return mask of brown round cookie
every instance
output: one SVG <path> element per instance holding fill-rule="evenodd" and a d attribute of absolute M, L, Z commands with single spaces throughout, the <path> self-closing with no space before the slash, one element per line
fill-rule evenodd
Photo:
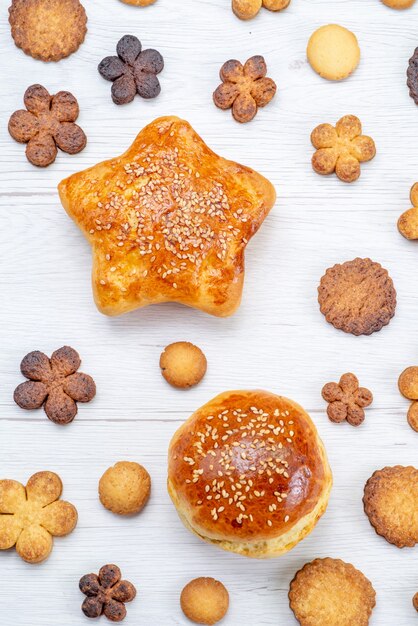
<path fill-rule="evenodd" d="M 301 626 L 367 626 L 373 609 L 376 603 L 375 599 L 376 595 L 371 583 L 363 574 L 352 565 L 338 559 L 326 558 L 315 560 L 306 564 L 296 574 L 290 585 L 289 596 L 290 606 Z"/>
<path fill-rule="evenodd" d="M 160 366 L 162 374 L 168 383 L 175 387 L 182 388 L 188 388 L 193 386 L 200 382 L 206 373 L 207 367 L 207 360 L 201 349 L 189 342 L 177 342 L 169 345 L 165 348 L 160 358 Z"/>
<path fill-rule="evenodd" d="M 213 625 L 220 621 L 226 615 L 229 605 L 229 595 L 227 590 L 222 583 L 212 578 L 206 577 L 200 577 L 189 582 L 184 588 L 181 594 L 180 602 L 183 612 L 189 620 L 199 624 Z"/>
<path fill-rule="evenodd" d="M 395 467 L 386 467 L 377 471 L 370 477 L 365 486 L 363 500 L 365 512 L 377 533 L 382 536 L 389 542 L 400 548 L 405 547 L 413 547 L 418 541 L 418 470 L 413 467 L 393 466 Z"/>
<path fill-rule="evenodd" d="M 405 369 L 401 374 L 398 381 L 398 386 L 400 391 L 403 396 L 411 400 L 418 400 L 418 367 L 413 366 Z"/>
<path fill-rule="evenodd" d="M 418 46 L 409 60 L 407 72 L 407 85 L 409 89 L 409 95 L 418 106 Z"/>
<path fill-rule="evenodd" d="M 342 264 L 337 264 L 327 270 L 325 274 L 321 279 L 318 289 L 318 298 L 320 309 L 327 321 L 336 328 L 355 335 L 369 335 L 379 330 L 390 322 L 395 313 L 396 305 L 396 293 L 393 282 L 388 273 L 381 265 L 368 258 L 357 258 Z"/>
<path fill-rule="evenodd" d="M 108 468 L 99 481 L 99 498 L 104 507 L 116 514 L 123 515 L 129 515 L 138 513 L 143 509 L 149 498 L 151 487 L 151 479 L 146 469 L 138 463 L 132 462 L 122 461 L 117 463 L 112 467 Z"/>
<path fill-rule="evenodd" d="M 418 591 L 413 597 L 412 602 L 414 607 L 417 612 L 418 610 Z"/>
<path fill-rule="evenodd" d="M 87 16 L 84 8 L 78 0 L 12 0 L 12 4 L 9 9 L 9 20 L 11 27 L 11 33 L 17 47 L 21 48 L 24 52 L 34 58 L 47 62 L 60 60 L 75 52 L 84 41 L 87 30 Z"/>
<path fill-rule="evenodd" d="M 411 404 L 411 405 L 408 411 L 407 418 L 408 423 L 412 429 L 416 432 L 418 432 L 418 402 L 416 401 Z"/>

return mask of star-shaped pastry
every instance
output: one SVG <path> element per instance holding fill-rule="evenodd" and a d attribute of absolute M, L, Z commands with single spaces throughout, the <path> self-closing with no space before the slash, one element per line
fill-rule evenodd
<path fill-rule="evenodd" d="M 156 120 L 142 130 L 125 154 L 68 177 L 58 185 L 63 206 L 85 234 L 93 248 L 93 289 L 98 308 L 105 314 L 116 315 L 151 304 L 171 301 L 194 307 L 217 316 L 229 316 L 239 307 L 244 277 L 244 251 L 248 242 L 258 229 L 275 202 L 275 189 L 269 181 L 251 169 L 225 159 L 213 153 L 187 122 L 175 117 L 164 117 Z"/>

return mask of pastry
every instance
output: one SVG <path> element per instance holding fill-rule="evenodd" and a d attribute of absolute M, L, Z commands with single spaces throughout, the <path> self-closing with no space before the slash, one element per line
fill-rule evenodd
<path fill-rule="evenodd" d="M 376 602 L 376 595 L 371 583 L 363 574 L 352 565 L 338 559 L 328 558 L 318 559 L 306 564 L 296 574 L 290 585 L 289 598 L 290 606 L 300 626 L 367 626 Z"/>
<path fill-rule="evenodd" d="M 222 83 L 216 90 L 213 95 L 214 102 L 217 107 L 224 110 L 232 108 L 232 114 L 236 121 L 243 123 L 251 121 L 257 113 L 258 107 L 263 107 L 271 101 L 276 92 L 276 83 L 270 78 L 266 77 L 267 67 L 264 58 L 260 56 L 254 56 L 247 60 L 244 66 L 238 60 L 229 60 L 221 67 L 220 76 Z"/>
<path fill-rule="evenodd" d="M 218 316 L 229 316 L 239 307 L 244 277 L 244 251 L 248 242 L 258 229 L 274 204 L 276 196 L 273 185 L 255 171 L 222 158 L 211 151 L 188 123 L 176 117 L 164 117 L 156 120 L 143 130 L 125 154 L 73 175 L 60 183 L 59 190 L 62 203 L 69 214 L 83 231 L 93 247 L 93 284 L 96 303 L 103 314 L 116 315 L 151 304 L 172 301 L 185 304 Z"/>
<path fill-rule="evenodd" d="M 112 467 L 108 468 L 99 481 L 99 498 L 104 507 L 116 514 L 123 515 L 129 515 L 138 513 L 143 509 L 149 498 L 151 489 L 151 481 L 150 476 L 145 468 L 141 465 L 134 462 L 123 461 L 117 463 Z"/>
<path fill-rule="evenodd" d="M 177 430 L 171 441 L 168 458 L 168 491 L 179 515 L 186 527 L 202 539 L 222 549 L 255 558 L 275 557 L 290 550 L 312 530 L 326 508 L 332 484 L 332 477 L 323 445 L 309 416 L 300 406 L 288 399 L 263 391 L 230 391 L 219 395 L 198 410 Z"/>
<path fill-rule="evenodd" d="M 415 102 L 418 106 L 418 46 L 414 52 L 412 56 L 409 60 L 407 72 L 407 85 L 409 89 L 409 95 Z"/>
<path fill-rule="evenodd" d="M 346 421 L 353 426 L 358 426 L 364 421 L 365 415 L 364 408 L 369 406 L 373 400 L 372 392 L 365 388 L 359 387 L 359 382 L 356 376 L 351 373 L 347 373 L 341 376 L 339 383 L 330 382 L 325 385 L 322 390 L 322 396 L 328 404 L 327 413 L 330 420 L 337 423 Z"/>
<path fill-rule="evenodd" d="M 212 578 L 204 577 L 200 577 L 189 582 L 184 588 L 181 594 L 180 603 L 183 612 L 188 619 L 198 624 L 214 625 L 224 618 L 229 608 L 229 595 L 227 590 L 222 583 Z"/>
<path fill-rule="evenodd" d="M 413 401 L 408 411 L 407 418 L 408 423 L 414 431 L 418 432 L 418 367 L 412 366 L 405 369 L 399 377 L 398 384 L 399 389 L 402 395 L 408 399 Z"/>
<path fill-rule="evenodd" d="M 25 487 L 17 481 L 5 479 L 0 481 L 0 550 L 6 550 L 15 546 L 17 552 L 22 559 L 29 563 L 37 563 L 47 559 L 53 547 L 53 536 L 61 537 L 67 535 L 73 531 L 77 522 L 77 511 L 73 505 L 59 499 L 63 488 L 61 480 L 57 474 L 48 471 L 44 471 L 33 474 Z"/>
<path fill-rule="evenodd" d="M 258 14 L 262 7 L 274 12 L 280 11 L 288 7 L 291 0 L 232 0 L 232 8 L 236 16 L 243 20 L 251 19 Z"/>
<path fill-rule="evenodd" d="M 351 31 L 337 24 L 329 24 L 321 27 L 312 34 L 309 40 L 307 48 L 307 58 L 312 68 L 322 77 L 329 80 L 341 80 L 347 78 L 357 67 L 360 61 L 360 50 L 356 36 Z"/>
<path fill-rule="evenodd" d="M 414 4 L 416 0 L 382 0 L 383 3 L 387 6 L 394 9 L 401 10 L 409 8 Z"/>
<path fill-rule="evenodd" d="M 29 87 L 24 94 L 24 102 L 26 109 L 15 111 L 10 118 L 8 126 L 9 133 L 16 141 L 27 144 L 26 151 L 26 157 L 34 166 L 45 167 L 54 162 L 57 155 L 57 147 L 68 154 L 75 154 L 83 150 L 87 143 L 87 139 L 82 129 L 75 122 L 79 113 L 78 101 L 70 92 L 62 91 L 53 96 L 41 85 L 36 84 Z"/>
<path fill-rule="evenodd" d="M 74 53 L 84 41 L 87 31 L 87 16 L 84 8 L 78 0 L 13 0 L 9 10 L 9 20 L 11 27 L 11 33 L 17 47 L 21 48 L 25 53 L 35 58 L 46 62 L 53 61 L 58 61 Z"/>
<path fill-rule="evenodd" d="M 365 512 L 377 534 L 383 536 L 386 540 L 399 548 L 406 547 L 413 547 L 418 541 L 418 469 L 411 467 L 395 466 L 376 471 L 366 483 L 363 500 Z"/>
<path fill-rule="evenodd" d="M 171 344 L 165 348 L 160 358 L 160 366 L 162 374 L 168 383 L 175 387 L 182 388 L 188 388 L 197 384 L 201 381 L 205 374 L 207 369 L 207 360 L 200 348 L 188 342 L 177 342 Z"/>
<path fill-rule="evenodd" d="M 413 606 L 417 612 L 418 610 L 418 591 L 413 597 L 412 604 L 413 602 Z"/>
<path fill-rule="evenodd" d="M 360 177 L 360 163 L 372 160 L 377 152 L 373 139 L 362 134 L 362 128 L 360 120 L 354 115 L 346 115 L 337 122 L 335 127 L 328 123 L 317 126 L 311 134 L 311 141 L 316 150 L 312 158 L 312 166 L 315 172 L 322 175 L 328 175 L 335 172 L 339 179 L 350 184 Z"/>
<path fill-rule="evenodd" d="M 125 580 L 121 580 L 121 571 L 116 565 L 108 564 L 101 568 L 98 575 L 94 574 L 88 574 L 82 577 L 79 582 L 79 588 L 81 592 L 87 596 L 82 605 L 82 610 L 85 616 L 89 618 L 97 618 L 103 615 L 109 620 L 113 622 L 120 622 L 125 618 L 127 613 L 125 603 L 130 602 L 136 597 L 136 590 L 133 584 Z"/>
<path fill-rule="evenodd" d="M 328 269 L 322 278 L 318 290 L 318 298 L 320 309 L 327 321 L 336 328 L 355 335 L 369 335 L 380 330 L 389 323 L 395 313 L 396 305 L 396 293 L 393 282 L 388 273 L 381 265 L 367 258 L 365 259 L 356 258 Z"/>
<path fill-rule="evenodd" d="M 22 361 L 20 367 L 22 373 L 28 380 L 17 387 L 14 392 L 14 401 L 22 408 L 28 410 L 37 409 L 44 405 L 45 413 L 50 420 L 57 424 L 63 425 L 72 422 L 77 413 L 77 402 L 90 402 L 96 394 L 96 386 L 91 376 L 77 371 L 81 364 L 81 360 L 77 352 L 72 348 L 65 346 L 54 352 L 50 358 L 40 351 L 34 351 L 26 355 Z"/>
<path fill-rule="evenodd" d="M 103 59 L 97 68 L 101 76 L 112 83 L 111 93 L 113 102 L 119 105 L 131 102 L 137 94 L 146 99 L 156 98 L 160 94 L 161 88 L 157 75 L 164 69 L 164 61 L 160 53 L 152 49 L 142 50 L 142 45 L 138 38 L 132 35 L 126 35 L 119 40 L 116 48 L 117 56 L 109 56 Z"/>
<path fill-rule="evenodd" d="M 413 207 L 403 213 L 398 221 L 398 228 L 400 232 L 406 239 L 413 240 L 418 240 L 418 182 L 412 186 L 410 193 L 410 200 Z"/>

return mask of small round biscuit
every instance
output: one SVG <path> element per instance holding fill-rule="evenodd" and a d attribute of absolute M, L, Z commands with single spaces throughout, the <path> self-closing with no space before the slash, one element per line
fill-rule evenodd
<path fill-rule="evenodd" d="M 307 48 L 307 54 L 308 60 L 312 68 L 322 77 L 329 80 L 341 80 L 348 77 L 358 66 L 360 59 L 360 50 L 356 36 L 352 32 L 345 28 L 336 24 L 330 24 L 321 27 L 312 34 L 309 40 Z"/>
<path fill-rule="evenodd" d="M 227 590 L 223 584 L 215 579 L 207 577 L 200 577 L 189 582 L 184 588 L 181 594 L 180 602 L 183 612 L 189 620 L 199 624 L 212 625 L 222 620 L 228 611 L 229 603 L 229 595 Z"/>
<path fill-rule="evenodd" d="M 412 601 L 413 605 L 413 606 L 416 610 L 418 613 L 418 591 L 413 597 Z"/>
<path fill-rule="evenodd" d="M 201 349 L 189 342 L 177 342 L 171 344 L 166 347 L 160 357 L 160 366 L 162 374 L 168 383 L 175 387 L 182 388 L 189 388 L 199 383 L 205 375 L 207 368 L 207 360 Z"/>
<path fill-rule="evenodd" d="M 418 400 L 418 367 L 412 366 L 404 370 L 401 374 L 398 381 L 399 390 L 403 396 L 411 400 Z"/>
<path fill-rule="evenodd" d="M 145 468 L 138 463 L 125 461 L 117 462 L 113 467 L 108 468 L 99 481 L 99 498 L 104 507 L 116 514 L 123 515 L 129 515 L 138 513 L 143 509 L 149 498 L 151 487 L 151 481 L 150 476 Z"/>
<path fill-rule="evenodd" d="M 411 405 L 408 411 L 407 418 L 408 423 L 413 430 L 417 432 L 418 432 L 418 402 L 416 401 L 411 404 Z"/>
<path fill-rule="evenodd" d="M 315 560 L 306 564 L 296 574 L 290 585 L 289 596 L 290 606 L 301 626 L 367 626 L 373 609 L 376 603 L 376 595 L 371 583 L 363 574 L 352 565 L 338 559 L 325 558 Z"/>
<path fill-rule="evenodd" d="M 389 7 L 394 9 L 401 10 L 409 8 L 414 4 L 416 0 L 382 0 L 383 4 L 384 4 Z"/>
<path fill-rule="evenodd" d="M 418 470 L 413 467 L 396 466 L 384 468 L 375 472 L 368 480 L 365 486 L 363 501 L 365 512 L 376 532 L 398 548 L 413 547 L 418 541 Z"/>
<path fill-rule="evenodd" d="M 148 6 L 154 3 L 157 0 L 122 0 L 122 2 L 123 2 L 130 5 L 139 6 L 141 7 Z"/>

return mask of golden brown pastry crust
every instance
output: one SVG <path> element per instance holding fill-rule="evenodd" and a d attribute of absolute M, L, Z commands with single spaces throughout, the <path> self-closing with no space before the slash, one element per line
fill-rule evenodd
<path fill-rule="evenodd" d="M 220 157 L 210 150 L 188 123 L 176 117 L 164 117 L 156 120 L 142 130 L 125 154 L 73 175 L 60 183 L 59 192 L 63 206 L 82 230 L 93 247 L 93 286 L 96 303 L 103 314 L 116 315 L 154 303 L 173 301 L 197 308 L 217 316 L 229 316 L 239 307 L 244 277 L 244 251 L 247 243 L 256 232 L 274 204 L 276 196 L 273 185 L 261 175 L 250 169 Z"/>
<path fill-rule="evenodd" d="M 175 342 L 166 347 L 160 357 L 160 366 L 162 374 L 166 381 L 174 387 L 183 388 L 189 388 L 199 383 L 205 375 L 207 368 L 207 360 L 200 348 L 188 342 Z"/>
<path fill-rule="evenodd" d="M 143 7 L 146 6 L 148 6 L 154 3 L 157 0 L 122 0 L 122 2 L 124 2 L 126 4 Z"/>
<path fill-rule="evenodd" d="M 416 432 L 418 432 L 418 402 L 414 401 L 411 405 L 408 411 L 407 416 L 407 420 L 410 427 Z"/>
<path fill-rule="evenodd" d="M 182 610 L 188 619 L 198 624 L 213 625 L 223 619 L 227 612 L 229 607 L 229 595 L 227 590 L 221 582 L 212 578 L 204 577 L 200 577 L 189 582 L 184 588 L 181 594 L 180 602 Z"/>
<path fill-rule="evenodd" d="M 338 559 L 325 558 L 315 560 L 306 564 L 296 574 L 290 585 L 289 598 L 290 606 L 301 626 L 367 626 L 373 609 L 376 603 L 376 594 L 369 580 L 358 570 L 352 565 Z"/>
<path fill-rule="evenodd" d="M 130 515 L 139 513 L 144 507 L 149 499 L 151 488 L 151 479 L 149 474 L 143 466 L 135 462 L 121 461 L 106 470 L 99 482 L 99 498 L 104 507 L 116 514 L 123 515 Z"/>
<path fill-rule="evenodd" d="M 401 215 L 398 221 L 398 227 L 399 231 L 406 239 L 413 240 L 418 240 L 418 182 L 412 186 L 410 193 L 410 198 L 412 207 Z"/>
<path fill-rule="evenodd" d="M 377 533 L 399 548 L 406 547 L 413 547 L 418 541 L 418 469 L 411 467 L 396 466 L 386 467 L 377 471 L 370 477 L 365 486 L 363 500 L 365 512 Z"/>
<path fill-rule="evenodd" d="M 78 0 L 12 0 L 12 4 L 9 9 L 9 20 L 11 27 L 11 33 L 17 47 L 21 48 L 24 52 L 34 58 L 47 62 L 60 60 L 74 53 L 84 41 L 87 30 L 87 16 L 84 8 Z"/>
<path fill-rule="evenodd" d="M 384 4 L 389 7 L 394 9 L 401 10 L 406 9 L 412 7 L 416 0 L 382 0 L 383 4 Z"/>
<path fill-rule="evenodd" d="M 62 492 L 62 482 L 57 474 L 47 471 L 35 473 L 30 479 L 25 487 L 20 483 L 13 480 L 0 480 L 0 550 L 6 550 L 16 546 L 16 551 L 22 559 L 29 563 L 37 563 L 46 559 L 49 555 L 53 546 L 52 536 L 64 536 L 70 533 L 75 528 L 77 521 L 77 512 L 74 506 L 68 502 L 59 500 Z"/>
<path fill-rule="evenodd" d="M 300 406 L 288 399 L 263 391 L 234 391 L 221 394 L 195 412 L 174 435 L 169 448 L 168 473 L 168 490 L 184 524 L 202 538 L 222 548 L 251 557 L 264 558 L 278 555 L 290 549 L 311 531 L 326 507 L 332 483 L 332 477 L 323 446 L 315 427 L 308 415 Z"/>

